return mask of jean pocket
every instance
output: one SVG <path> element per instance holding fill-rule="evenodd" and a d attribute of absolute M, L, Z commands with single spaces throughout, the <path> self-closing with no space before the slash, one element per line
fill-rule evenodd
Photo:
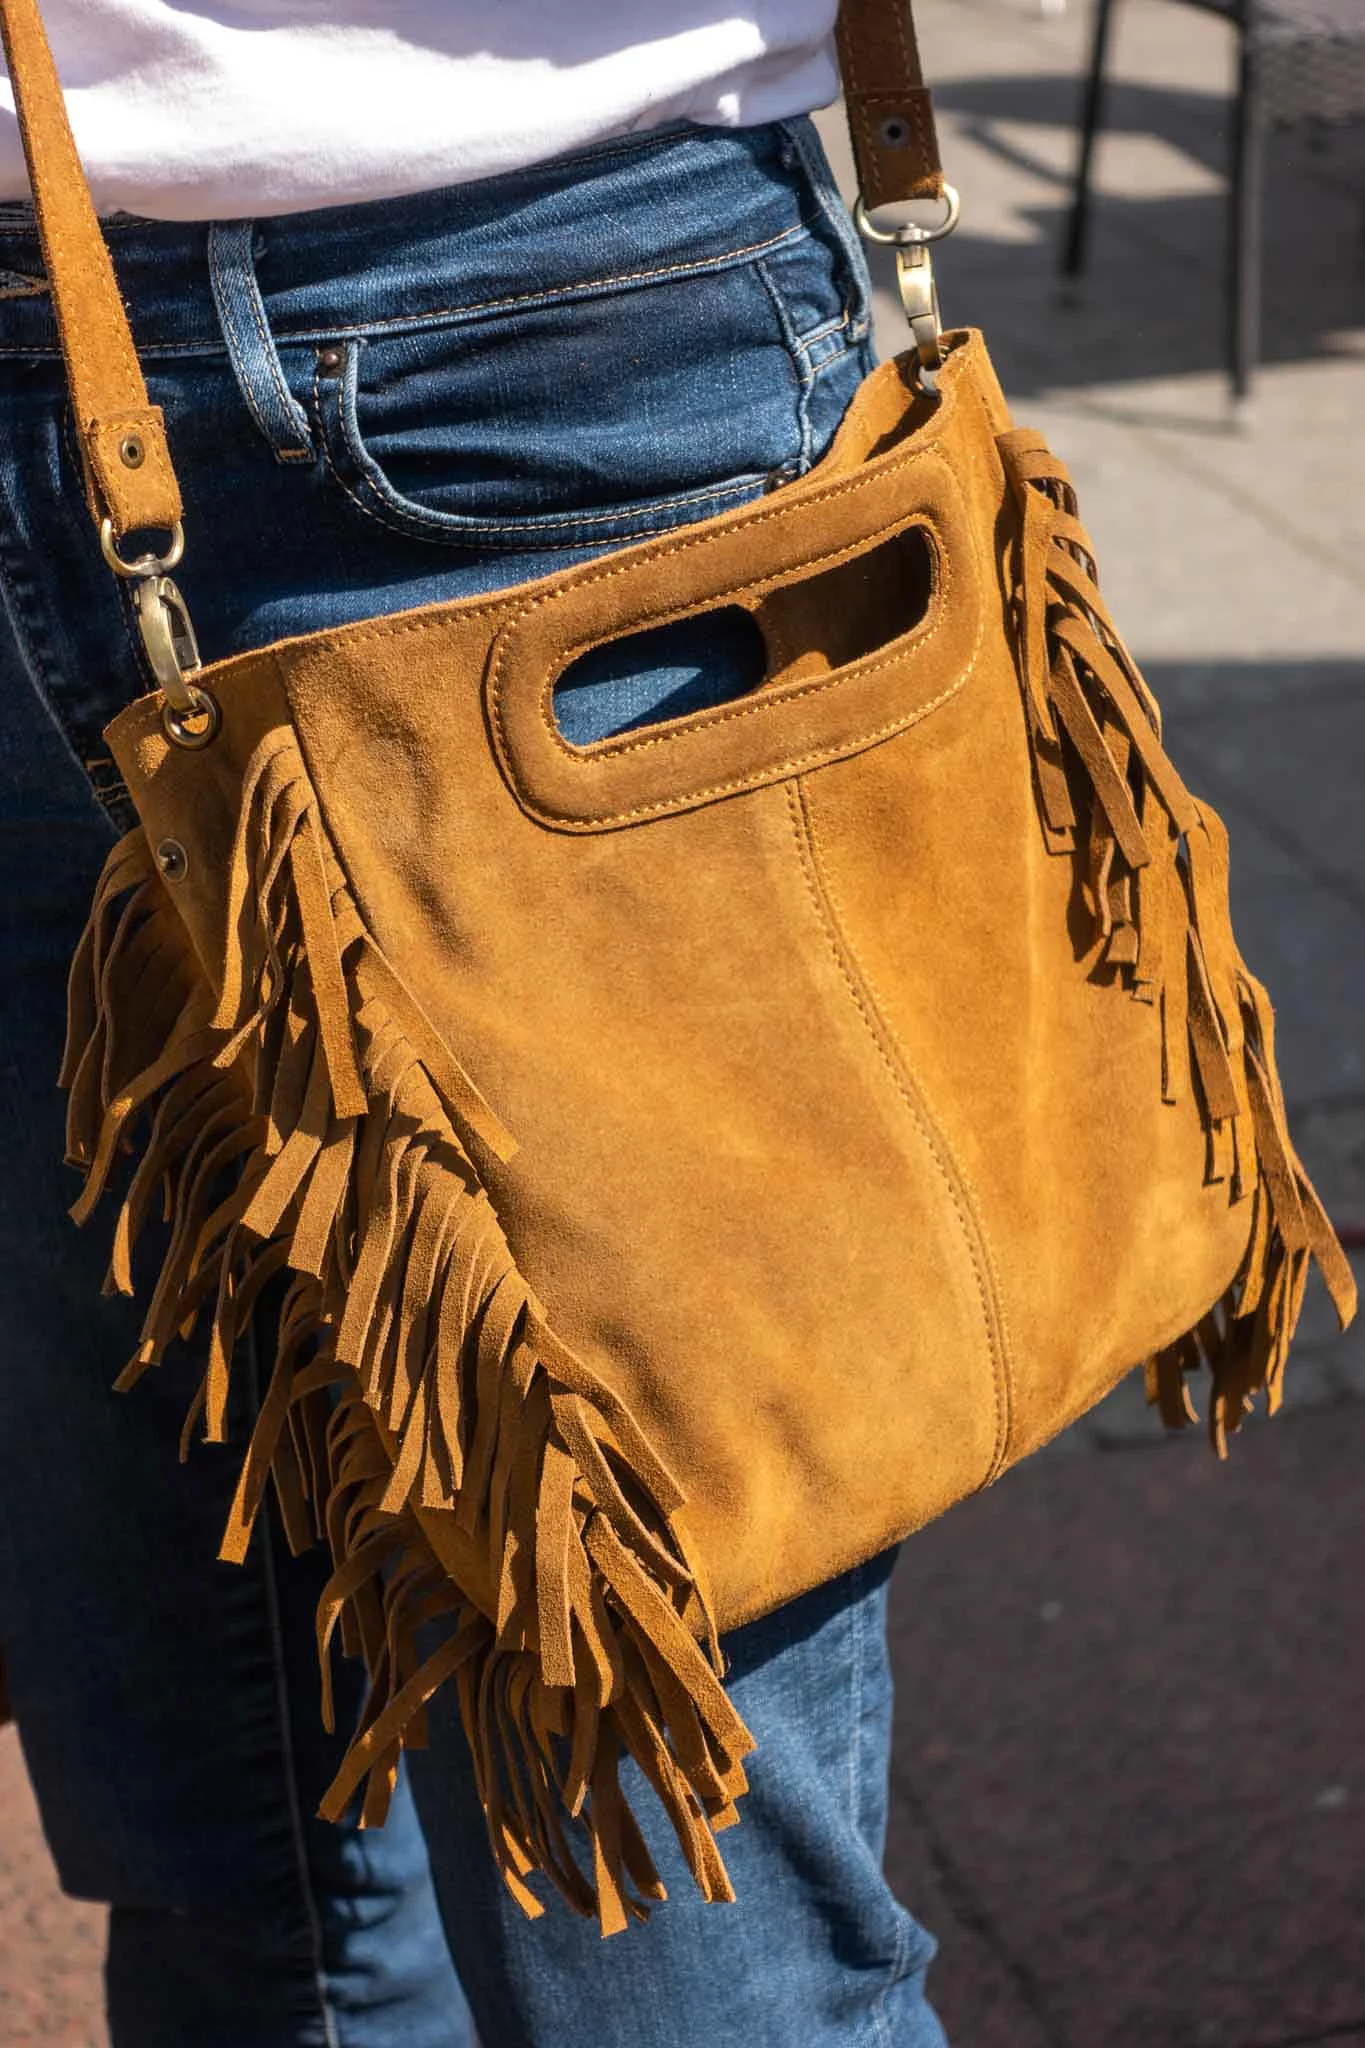
<path fill-rule="evenodd" d="M 595 548 L 631 541 L 724 511 L 799 472 L 811 461 L 810 391 L 814 370 L 825 367 L 853 329 L 840 265 L 816 237 L 800 232 L 783 248 L 777 264 L 751 261 L 725 269 L 561 296 L 551 303 L 337 336 L 317 349 L 311 400 L 317 434 L 332 478 L 360 513 L 421 542 L 517 550 Z"/>

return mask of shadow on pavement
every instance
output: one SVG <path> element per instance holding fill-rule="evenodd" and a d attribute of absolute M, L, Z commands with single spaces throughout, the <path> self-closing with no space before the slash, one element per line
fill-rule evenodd
<path fill-rule="evenodd" d="M 987 326 L 1004 384 L 1014 395 L 1226 368 L 1227 201 L 1221 186 L 1227 161 L 1229 106 L 1226 96 L 1114 82 L 1101 142 L 1088 267 L 1079 287 L 1067 287 L 1057 270 L 1068 207 L 1080 86 L 1073 75 L 948 82 L 935 95 L 961 141 L 987 156 L 981 181 L 998 194 L 1016 174 L 1022 189 L 1007 237 L 974 231 L 969 178 L 962 226 L 941 251 L 937 265 L 947 320 Z M 1267 152 L 1263 257 L 1267 284 L 1262 359 L 1269 365 L 1359 352 L 1365 317 L 1365 126 L 1324 131 L 1292 130 L 1270 136 Z M 1190 192 L 1144 191 L 1142 166 L 1128 162 L 1119 194 L 1105 180 L 1112 153 L 1155 142 L 1180 155 L 1195 174 Z M 891 263 L 878 251 L 877 280 L 894 290 Z"/>
<path fill-rule="evenodd" d="M 1365 1542 L 1365 1404 L 1289 1416 L 1238 1440 L 1225 1467 L 1195 1437 L 1142 1456 L 1125 1453 L 1033 1462 L 908 1542 L 892 1588 L 893 1652 L 899 1693 L 889 1868 L 898 1893 L 943 1945 L 929 1982 L 955 2048 L 1281 2048 L 1365 2043 L 1365 1783 L 1360 1736 L 1365 1657 L 1359 1626 L 1359 1562 Z"/>

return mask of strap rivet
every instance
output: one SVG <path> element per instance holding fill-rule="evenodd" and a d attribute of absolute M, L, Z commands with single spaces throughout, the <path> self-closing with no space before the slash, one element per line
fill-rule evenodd
<path fill-rule="evenodd" d="M 910 140 L 910 124 L 903 116 L 889 116 L 879 124 L 878 135 L 884 147 L 898 149 L 906 147 Z"/>
<path fill-rule="evenodd" d="M 318 352 L 317 360 L 319 369 L 326 374 L 336 374 L 343 366 L 343 355 L 341 349 L 333 346 L 322 347 Z"/>
<path fill-rule="evenodd" d="M 183 879 L 188 869 L 188 857 L 184 848 L 178 841 L 169 838 L 162 841 L 157 847 L 155 856 L 159 870 L 167 880 L 176 881 Z"/>
<path fill-rule="evenodd" d="M 142 438 L 136 434 L 128 434 L 119 444 L 119 456 L 124 465 L 131 469 L 139 468 L 145 460 L 146 449 Z"/>

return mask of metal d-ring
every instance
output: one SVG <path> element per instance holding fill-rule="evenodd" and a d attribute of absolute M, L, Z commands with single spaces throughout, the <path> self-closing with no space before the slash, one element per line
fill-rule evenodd
<path fill-rule="evenodd" d="M 171 541 L 168 550 L 162 555 L 146 553 L 129 562 L 120 555 L 112 519 L 106 516 L 100 527 L 100 544 L 106 562 L 115 573 L 126 578 L 141 578 L 166 574 L 175 568 L 183 557 L 185 541 L 183 523 L 178 520 L 171 529 Z"/>
<path fill-rule="evenodd" d="M 910 221 L 891 228 L 880 227 L 873 221 L 861 193 L 857 198 L 854 209 L 854 220 L 860 234 L 872 243 L 900 248 L 931 244 L 950 235 L 958 223 L 961 211 L 960 193 L 953 185 L 944 182 L 941 195 L 945 210 L 941 223 L 927 227 Z"/>

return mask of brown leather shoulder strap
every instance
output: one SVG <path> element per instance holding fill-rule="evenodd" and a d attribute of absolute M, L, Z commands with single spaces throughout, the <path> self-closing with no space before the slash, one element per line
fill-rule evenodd
<path fill-rule="evenodd" d="M 895 201 L 941 197 L 944 185 L 931 100 L 923 80 L 910 0 L 842 0 L 838 14 L 837 41 L 847 112 L 861 196 L 869 209 Z"/>
<path fill-rule="evenodd" d="M 151 407 L 110 258 L 76 152 L 58 77 L 35 0 L 0 0 L 0 22 L 86 470 L 87 493 L 97 525 L 110 518 L 116 538 L 139 529 L 173 529 L 182 515 L 180 494 L 170 460 L 160 408 Z"/>

